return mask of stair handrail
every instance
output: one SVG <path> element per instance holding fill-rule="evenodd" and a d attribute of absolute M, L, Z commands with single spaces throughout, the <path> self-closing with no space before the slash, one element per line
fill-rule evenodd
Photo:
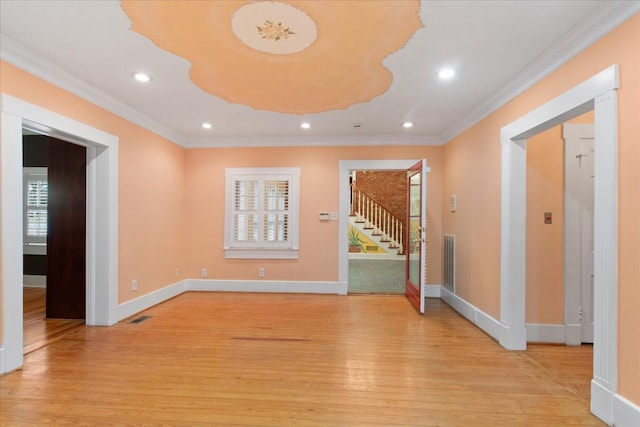
<path fill-rule="evenodd" d="M 397 216 L 366 192 L 358 188 L 355 183 L 351 183 L 351 205 L 350 214 L 356 217 L 356 222 L 365 222 L 365 228 L 373 228 L 374 235 L 381 235 L 381 242 L 390 242 L 389 248 L 394 249 L 398 249 L 398 254 L 403 254 L 406 246 L 404 243 L 404 233 L 405 221 Z"/>

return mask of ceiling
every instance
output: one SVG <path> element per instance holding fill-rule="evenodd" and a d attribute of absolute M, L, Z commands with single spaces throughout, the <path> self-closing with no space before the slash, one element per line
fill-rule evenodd
<path fill-rule="evenodd" d="M 533 1 L 304 0 L 252 1 L 78 1 L 46 0 L 14 1 L 0 0 L 1 58 L 170 139 L 186 147 L 213 146 L 407 144 L 440 144 L 455 136 L 530 86 L 621 22 L 633 2 L 599 0 Z M 438 78 L 440 68 L 451 67 L 457 74 L 446 82 Z M 143 84 L 131 78 L 137 72 L 149 73 L 151 81 Z M 406 120 L 415 123 L 410 129 L 402 126 Z M 201 127 L 203 121 L 213 124 L 209 130 Z M 308 122 L 312 127 L 302 130 L 300 123 Z"/>

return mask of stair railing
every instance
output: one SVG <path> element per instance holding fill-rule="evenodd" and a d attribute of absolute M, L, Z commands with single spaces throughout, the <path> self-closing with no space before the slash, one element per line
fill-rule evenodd
<path fill-rule="evenodd" d="M 404 254 L 404 221 L 392 213 L 368 194 L 360 189 L 353 183 L 351 186 L 351 208 L 350 212 L 351 216 L 356 216 L 356 223 L 363 223 L 365 229 L 371 229 L 374 236 L 380 236 L 383 243 L 389 243 L 389 249 L 397 249 L 399 254 Z"/>

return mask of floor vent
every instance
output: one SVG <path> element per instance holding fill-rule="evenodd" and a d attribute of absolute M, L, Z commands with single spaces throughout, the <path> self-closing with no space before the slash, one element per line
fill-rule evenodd
<path fill-rule="evenodd" d="M 449 292 L 455 293 L 455 235 L 444 234 L 443 243 L 443 257 L 444 261 L 443 270 L 443 285 Z"/>
<path fill-rule="evenodd" d="M 152 317 L 153 316 L 146 315 L 142 315 L 130 321 L 129 323 L 139 323 L 144 321 Z"/>

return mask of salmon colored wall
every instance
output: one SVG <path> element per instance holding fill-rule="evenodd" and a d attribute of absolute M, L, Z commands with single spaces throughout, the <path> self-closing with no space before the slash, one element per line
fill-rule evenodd
<path fill-rule="evenodd" d="M 640 32 L 640 15 L 636 14 L 562 67 L 465 132 L 443 146 L 443 196 L 446 200 L 449 194 L 458 194 L 458 211 L 454 213 L 445 212 L 443 216 L 443 232 L 457 234 L 457 291 L 461 297 L 497 319 L 500 313 L 500 149 L 500 128 L 568 90 L 613 64 L 620 64 L 618 157 L 619 203 L 618 234 L 619 238 L 618 301 L 618 377 L 619 391 L 623 396 L 636 404 L 640 404 L 640 365 L 637 360 L 640 349 L 637 327 L 640 323 L 640 262 L 640 232 L 639 228 L 640 208 L 640 158 L 639 154 L 640 126 L 638 119 L 640 107 L 640 50 L 638 39 Z"/>
<path fill-rule="evenodd" d="M 119 278 L 118 301 L 121 303 L 176 282 L 175 267 L 184 258 L 183 235 L 183 199 L 185 150 L 163 138 L 86 101 L 21 70 L 5 62 L 0 62 L 0 91 L 112 134 L 119 138 Z M 132 279 L 138 279 L 138 291 L 134 294 L 130 289 Z"/>
<path fill-rule="evenodd" d="M 526 215 L 526 322 L 542 324 L 564 324 L 563 248 L 564 224 L 564 180 L 563 176 L 564 164 L 562 125 L 559 125 L 528 139 L 527 144 L 527 169 L 526 184 L 527 188 Z M 569 123 L 593 123 L 593 112 L 589 112 L 568 122 Z M 553 224 L 544 224 L 544 212 L 553 212 Z"/>
<path fill-rule="evenodd" d="M 564 324 L 563 267 L 563 146 L 561 135 L 561 126 L 556 126 L 527 140 L 527 168 L 526 183 L 527 189 L 526 210 L 526 323 L 557 324 Z M 553 212 L 553 224 L 544 224 L 544 212 Z"/>
<path fill-rule="evenodd" d="M 412 159 L 426 158 L 432 172 L 428 175 L 429 203 L 431 207 L 432 247 L 427 265 L 430 283 L 441 283 L 440 224 L 441 147 L 284 147 L 262 148 L 213 148 L 193 149 L 187 150 L 186 207 L 188 213 L 184 232 L 188 239 L 188 253 L 185 274 L 190 277 L 199 277 L 201 268 L 208 268 L 208 279 L 258 280 L 258 267 L 265 267 L 265 280 L 300 281 L 338 281 L 338 221 L 319 222 L 318 212 L 338 211 L 339 160 Z M 300 190 L 300 248 L 298 260 L 251 260 L 225 259 L 223 250 L 224 234 L 224 215 L 225 171 L 227 167 L 301 167 Z"/>

